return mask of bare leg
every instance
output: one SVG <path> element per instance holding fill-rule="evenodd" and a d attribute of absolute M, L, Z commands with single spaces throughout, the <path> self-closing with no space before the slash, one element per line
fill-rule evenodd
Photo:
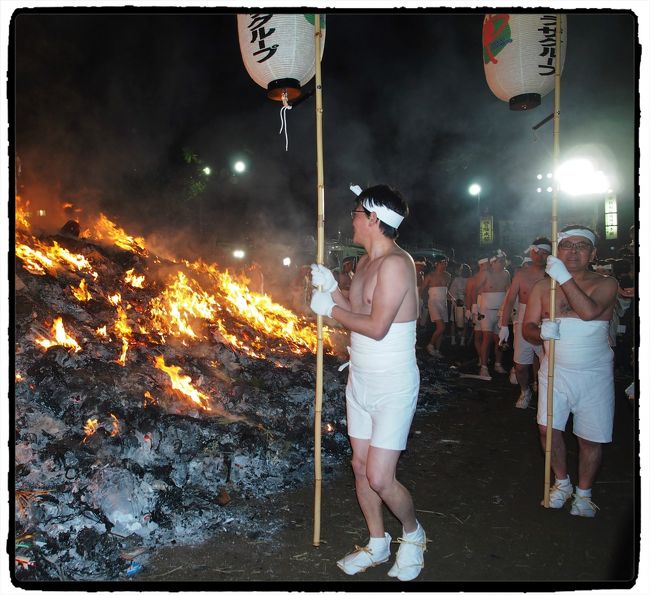
<path fill-rule="evenodd" d="M 553 429 L 552 432 L 551 455 L 551 467 L 555 475 L 555 479 L 564 479 L 567 477 L 566 450 L 564 439 L 564 431 Z M 546 452 L 546 439 L 547 427 L 539 424 L 540 435 L 542 450 Z"/>
<path fill-rule="evenodd" d="M 351 446 L 353 451 L 352 464 L 355 480 L 356 496 L 365 519 L 371 537 L 384 537 L 384 528 L 382 504 L 382 499 L 370 486 L 367 475 L 367 462 L 369 454 L 370 444 L 370 440 L 366 440 L 350 437 Z"/>
<path fill-rule="evenodd" d="M 523 394 L 528 388 L 529 384 L 529 370 L 530 366 L 526 364 L 520 364 L 515 362 L 515 372 L 519 386 Z"/>
<path fill-rule="evenodd" d="M 481 366 L 487 366 L 489 357 L 490 347 L 493 340 L 491 332 L 487 331 L 481 331 L 481 349 L 480 354 Z"/>
<path fill-rule="evenodd" d="M 434 345 L 435 349 L 439 350 L 443 339 L 444 338 L 445 324 L 441 319 L 435 320 L 435 329 L 430 341 L 431 344 Z"/>
<path fill-rule="evenodd" d="M 368 453 L 366 468 L 367 479 L 370 487 L 386 505 L 402 524 L 405 532 L 411 532 L 417 530 L 417 523 L 412 498 L 408 490 L 395 478 L 395 470 L 402 451 L 379 448 L 370 446 Z"/>
<path fill-rule="evenodd" d="M 503 352 L 499 349 L 498 348 L 499 339 L 498 334 L 494 333 L 491 333 L 494 347 L 495 359 L 495 364 L 497 364 L 501 365 L 503 356 Z"/>
<path fill-rule="evenodd" d="M 474 345 L 476 353 L 479 358 L 481 358 L 482 348 L 482 331 L 478 330 L 475 327 L 474 332 Z"/>
<path fill-rule="evenodd" d="M 596 475 L 601 463 L 602 457 L 602 444 L 594 442 L 578 437 L 577 436 L 579 447 L 579 455 L 578 474 L 579 476 L 578 487 L 585 490 L 591 488 Z"/>

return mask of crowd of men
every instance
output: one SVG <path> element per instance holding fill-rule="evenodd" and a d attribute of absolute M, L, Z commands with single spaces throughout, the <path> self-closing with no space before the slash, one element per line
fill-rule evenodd
<path fill-rule="evenodd" d="M 357 498 L 368 528 L 369 540 L 336 563 L 349 576 L 390 560 L 392 537 L 384 530 L 383 507 L 387 507 L 402 523 L 403 531 L 395 561 L 387 575 L 406 582 L 415 579 L 423 567 L 427 538 L 408 490 L 395 477 L 397 462 L 406 444 L 419 390 L 419 365 L 427 365 L 427 357 L 442 365 L 448 357 L 475 350 L 477 379 L 492 380 L 492 374 L 509 374 L 504 365 L 504 351 L 513 348 L 510 382 L 520 388 L 515 407 L 527 409 L 537 389 L 537 420 L 541 445 L 545 448 L 547 432 L 547 386 L 550 352 L 554 355 L 553 411 L 551 434 L 551 467 L 556 479 L 550 491 L 549 507 L 559 509 L 570 503 L 570 515 L 591 518 L 599 509 L 592 499 L 592 486 L 601 463 L 603 445 L 612 441 L 614 409 L 614 370 L 632 376 L 635 361 L 634 346 L 634 237 L 617 259 L 597 261 L 597 236 L 587 225 L 568 225 L 558 233 L 556 247 L 547 237 L 535 237 L 516 265 L 501 248 L 477 259 L 476 263 L 451 262 L 444 254 L 417 262 L 396 243 L 399 225 L 408 215 L 408 206 L 399 192 L 382 184 L 365 189 L 350 187 L 357 196 L 351 215 L 355 243 L 364 247 L 366 254 L 335 271 L 319 263 L 301 270 L 295 293 L 299 301 L 309 297 L 310 311 L 350 330 L 349 363 L 346 397 L 347 420 Z M 564 432 L 570 416 L 578 445 L 578 477 L 574 487 L 568 474 Z M 634 384 L 625 393 L 634 399 Z M 423 349 L 418 363 L 415 351 Z"/>

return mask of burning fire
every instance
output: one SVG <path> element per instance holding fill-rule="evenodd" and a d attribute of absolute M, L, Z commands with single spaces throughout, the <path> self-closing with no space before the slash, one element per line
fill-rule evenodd
<path fill-rule="evenodd" d="M 67 334 L 63 324 L 62 317 L 57 317 L 53 323 L 51 334 L 54 339 L 54 341 L 45 338 L 36 340 L 36 343 L 45 348 L 46 350 L 56 345 L 60 345 L 71 349 L 75 352 L 81 351 L 81 348 L 75 339 Z"/>
<path fill-rule="evenodd" d="M 55 241 L 48 245 L 32 237 L 31 246 L 24 243 L 16 243 L 16 254 L 23 262 L 27 270 L 32 274 L 41 275 L 50 274 L 55 277 L 59 269 L 64 266 L 75 272 L 87 272 L 96 278 L 98 274 L 94 272 L 90 263 L 82 254 L 75 254 L 62 247 Z"/>
<path fill-rule="evenodd" d="M 16 195 L 16 202 L 15 217 L 16 227 L 21 227 L 27 230 L 29 230 L 31 227 L 29 220 L 30 215 L 28 209 L 30 203 L 27 201 L 23 206 L 21 196 Z"/>
<path fill-rule="evenodd" d="M 119 433 L 120 425 L 119 420 L 115 415 L 111 413 L 112 421 L 112 430 L 110 434 L 111 437 L 116 437 Z"/>
<path fill-rule="evenodd" d="M 71 290 L 75 298 L 80 301 L 89 301 L 92 297 L 90 293 L 86 287 L 86 283 L 85 279 L 81 279 L 80 283 L 78 287 L 71 287 Z"/>
<path fill-rule="evenodd" d="M 100 215 L 94 225 L 94 232 L 93 237 L 101 240 L 104 239 L 110 240 L 115 245 L 126 250 L 142 254 L 146 254 L 145 242 L 143 238 L 130 236 L 124 230 L 120 228 L 111 221 L 101 212 Z"/>
<path fill-rule="evenodd" d="M 134 275 L 134 269 L 131 269 L 126 272 L 125 278 L 125 282 L 135 288 L 143 288 L 144 284 L 145 276 L 143 275 Z"/>
<path fill-rule="evenodd" d="M 126 356 L 129 344 L 129 340 L 132 334 L 132 330 L 128 323 L 126 312 L 119 304 L 117 307 L 117 319 L 114 325 L 115 331 L 122 341 L 122 349 L 121 354 L 117 361 L 120 365 L 125 366 Z"/>
<path fill-rule="evenodd" d="M 85 436 L 82 442 L 84 442 L 91 436 L 95 433 L 98 427 L 98 420 L 95 418 L 89 418 L 86 422 L 84 429 Z"/>
<path fill-rule="evenodd" d="M 205 409 L 210 410 L 207 404 L 209 400 L 208 396 L 202 393 L 192 386 L 192 381 L 190 376 L 181 374 L 181 368 L 178 366 L 166 366 L 163 356 L 157 356 L 155 360 L 155 368 L 162 370 L 168 375 L 171 381 L 172 388 L 188 398 L 196 404 Z"/>

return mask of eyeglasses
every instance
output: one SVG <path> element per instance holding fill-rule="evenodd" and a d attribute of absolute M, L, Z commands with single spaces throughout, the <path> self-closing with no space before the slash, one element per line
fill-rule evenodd
<path fill-rule="evenodd" d="M 353 220 L 355 216 L 355 213 L 364 213 L 366 212 L 365 209 L 360 209 L 362 210 L 354 210 L 350 211 L 350 215 Z"/>
<path fill-rule="evenodd" d="M 588 242 L 579 242 L 575 243 L 567 241 L 563 241 L 558 244 L 558 248 L 564 250 L 574 250 L 582 252 L 588 251 L 594 247 Z"/>

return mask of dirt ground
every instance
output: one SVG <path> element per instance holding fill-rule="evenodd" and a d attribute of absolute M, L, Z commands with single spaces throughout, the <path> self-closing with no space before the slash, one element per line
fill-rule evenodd
<path fill-rule="evenodd" d="M 453 392 L 443 398 L 444 409 L 436 413 L 415 416 L 407 448 L 398 465 L 398 477 L 412 493 L 419 518 L 429 540 L 423 572 L 409 585 L 385 576 L 393 561 L 350 578 L 338 569 L 335 561 L 367 540 L 365 525 L 355 497 L 352 471 L 346 463 L 322 484 L 321 545 L 313 547 L 313 483 L 301 490 L 246 504 L 259 521 L 259 530 L 242 535 L 226 532 L 200 546 L 170 547 L 159 550 L 132 580 L 159 589 L 259 590 L 274 589 L 323 591 L 348 590 L 499 590 L 550 590 L 631 587 L 637 574 L 639 524 L 636 404 L 628 401 L 623 392 L 630 379 L 618 378 L 613 444 L 605 446 L 602 468 L 593 489 L 593 498 L 600 509 L 594 520 L 570 516 L 568 504 L 562 511 L 540 507 L 544 486 L 544 458 L 537 435 L 535 399 L 527 411 L 514 408 L 519 389 L 509 384 L 507 376 L 494 375 L 492 382 L 455 378 Z M 577 444 L 572 434 L 566 434 L 571 477 L 576 478 Z M 449 363 L 465 361 L 465 372 L 477 373 L 467 362 L 471 352 L 447 349 Z M 386 512 L 386 528 L 395 540 L 402 533 L 396 518 Z M 283 528 L 269 539 L 264 528 L 271 518 Z"/>

